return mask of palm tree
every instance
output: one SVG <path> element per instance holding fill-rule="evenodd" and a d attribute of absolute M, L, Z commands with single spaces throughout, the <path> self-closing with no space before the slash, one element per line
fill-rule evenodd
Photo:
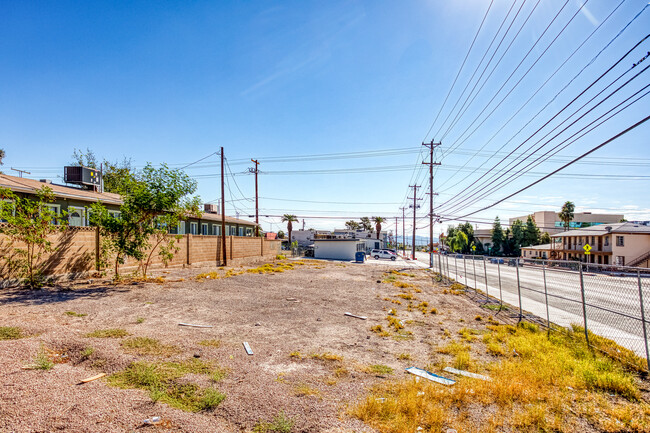
<path fill-rule="evenodd" d="M 377 234 L 377 239 L 381 238 L 380 237 L 381 227 L 382 229 L 381 223 L 386 221 L 386 219 L 382 217 L 376 216 L 377 217 L 372 217 L 372 221 L 375 223 L 375 227 Z"/>
<path fill-rule="evenodd" d="M 346 228 L 350 230 L 357 230 L 360 228 L 360 224 L 357 222 L 353 220 L 350 220 L 345 223 Z"/>
<path fill-rule="evenodd" d="M 292 214 L 284 214 L 281 220 L 281 222 L 287 222 L 288 237 L 289 245 L 291 245 L 292 241 L 291 237 L 292 231 L 292 222 L 298 222 L 298 220 L 296 216 Z"/>
<path fill-rule="evenodd" d="M 573 202 L 567 200 L 562 207 L 561 211 L 558 215 L 559 217 L 564 223 L 565 230 L 569 230 L 570 225 L 570 221 L 574 218 L 574 214 L 575 206 Z"/>

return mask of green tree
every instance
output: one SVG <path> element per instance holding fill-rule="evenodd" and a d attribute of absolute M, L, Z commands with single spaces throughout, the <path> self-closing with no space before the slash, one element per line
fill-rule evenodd
<path fill-rule="evenodd" d="M 523 239 L 522 246 L 531 246 L 540 244 L 540 231 L 536 224 L 534 219 L 529 215 L 526 222 L 524 229 Z"/>
<path fill-rule="evenodd" d="M 522 221 L 517 219 L 512 225 L 511 228 L 512 240 L 511 253 L 516 256 L 519 256 L 521 247 L 524 240 L 524 227 Z"/>
<path fill-rule="evenodd" d="M 109 214 L 107 209 L 100 203 L 92 204 L 91 223 L 100 227 L 100 232 L 109 239 L 109 244 L 115 253 L 115 276 L 119 279 L 119 264 L 123 264 L 126 258 L 130 257 L 142 262 L 145 258 L 147 249 L 152 247 L 151 241 L 166 235 L 170 227 L 174 227 L 179 220 L 192 214 L 198 214 L 198 197 L 187 198 L 196 191 L 197 183 L 181 170 L 167 168 L 164 164 L 156 169 L 149 163 L 142 171 L 131 174 L 120 181 L 120 192 L 123 203 L 117 218 Z"/>
<path fill-rule="evenodd" d="M 3 165 L 3 160 L 5 156 L 5 151 L 2 149 L 0 149 L 0 165 Z"/>
<path fill-rule="evenodd" d="M 345 222 L 345 227 L 350 230 L 357 230 L 360 228 L 360 224 L 357 222 L 353 220 L 348 220 L 350 221 Z"/>
<path fill-rule="evenodd" d="M 491 240 L 492 240 L 492 250 L 495 254 L 499 254 L 504 244 L 505 237 L 503 229 L 500 223 L 499 217 L 497 216 L 494 221 Z"/>
<path fill-rule="evenodd" d="M 103 172 L 102 176 L 104 188 L 104 191 L 114 193 L 120 194 L 127 189 L 130 183 L 130 179 L 136 174 L 131 159 L 125 158 L 121 162 L 119 161 L 111 162 L 107 160 L 104 160 L 103 165 Z"/>
<path fill-rule="evenodd" d="M 277 238 L 280 239 L 284 239 L 285 235 L 284 231 L 280 230 L 279 230 L 277 234 Z"/>
<path fill-rule="evenodd" d="M 543 244 L 550 244 L 551 242 L 551 238 L 549 233 L 547 232 L 543 232 L 540 237 L 540 243 Z"/>
<path fill-rule="evenodd" d="M 375 223 L 375 227 L 377 235 L 377 239 L 379 239 L 382 226 L 381 223 L 385 222 L 386 220 L 385 218 L 378 216 L 374 216 L 376 217 L 372 217 L 372 221 Z"/>
<path fill-rule="evenodd" d="M 292 223 L 294 222 L 298 222 L 298 220 L 296 216 L 292 214 L 284 214 L 281 220 L 283 222 L 287 222 L 288 239 L 290 246 L 292 243 L 292 229 L 293 231 Z"/>
<path fill-rule="evenodd" d="M 453 237 L 448 237 L 447 240 L 448 245 L 452 251 L 457 252 L 462 252 L 466 250 L 468 246 L 469 242 L 468 243 L 468 238 L 465 232 L 460 230 L 456 230 Z"/>
<path fill-rule="evenodd" d="M 19 245 L 13 247 L 14 256 L 4 258 L 11 270 L 17 272 L 27 285 L 33 288 L 40 287 L 45 277 L 41 268 L 43 254 L 55 251 L 50 238 L 52 234 L 62 231 L 67 227 L 67 216 L 64 211 L 59 215 L 51 207 L 46 206 L 56 199 L 50 187 L 42 187 L 33 198 L 20 197 L 8 189 L 0 188 L 0 219 L 6 222 L 0 226 L 0 232 L 8 237 L 11 243 Z"/>
<path fill-rule="evenodd" d="M 362 217 L 361 219 L 360 217 L 361 224 L 361 228 L 362 226 L 363 230 L 368 231 L 372 233 L 373 229 L 372 222 L 371 224 L 370 218 L 366 217 Z"/>
<path fill-rule="evenodd" d="M 80 149 L 74 148 L 72 158 L 72 163 L 77 165 L 95 169 L 99 169 L 99 164 L 95 155 L 93 151 L 89 147 L 84 154 Z"/>
<path fill-rule="evenodd" d="M 474 236 L 474 229 L 471 223 L 467 222 L 466 223 L 458 225 L 458 229 L 466 234 L 468 241 L 467 245 L 462 252 L 464 253 L 468 253 L 472 252 L 471 245 L 476 243 Z"/>
<path fill-rule="evenodd" d="M 570 223 L 574 217 L 575 206 L 573 202 L 567 200 L 562 207 L 561 211 L 558 215 L 561 221 L 563 221 L 565 230 L 568 231 L 570 227 Z"/>

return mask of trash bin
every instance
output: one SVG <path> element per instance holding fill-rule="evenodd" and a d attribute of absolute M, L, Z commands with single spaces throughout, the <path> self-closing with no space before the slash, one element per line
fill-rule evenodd
<path fill-rule="evenodd" d="M 355 253 L 355 258 L 357 263 L 363 263 L 365 259 L 365 252 L 361 251 Z"/>

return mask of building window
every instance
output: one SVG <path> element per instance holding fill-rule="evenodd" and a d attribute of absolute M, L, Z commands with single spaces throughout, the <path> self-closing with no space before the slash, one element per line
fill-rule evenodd
<path fill-rule="evenodd" d="M 58 216 L 59 214 L 60 216 L 60 205 L 52 204 L 46 204 L 43 206 L 49 209 L 55 214 Z M 58 222 L 57 219 L 53 219 L 50 223 L 55 225 L 59 223 Z"/>
<path fill-rule="evenodd" d="M 624 245 L 624 236 L 616 236 L 616 246 L 619 247 L 623 247 Z"/>
<path fill-rule="evenodd" d="M 609 246 L 609 236 L 606 236 L 604 239 L 604 246 Z"/>
<path fill-rule="evenodd" d="M 108 213 L 110 216 L 116 219 L 120 219 L 121 217 L 121 212 L 119 211 L 109 210 Z"/>
<path fill-rule="evenodd" d="M 616 265 L 621 266 L 625 266 L 625 257 L 623 256 L 616 256 Z"/>
<path fill-rule="evenodd" d="M 250 236 L 249 237 L 253 235 L 253 229 L 251 228 L 246 228 L 246 236 Z"/>
<path fill-rule="evenodd" d="M 244 227 L 239 227 L 239 236 L 244 236 Z"/>
<path fill-rule="evenodd" d="M 186 234 L 186 225 L 185 221 L 180 221 L 178 225 L 177 232 L 177 234 L 183 235 Z"/>
<path fill-rule="evenodd" d="M 220 236 L 221 236 L 221 225 L 213 225 L 213 235 Z"/>
<path fill-rule="evenodd" d="M 591 239 L 591 243 L 592 245 L 595 244 L 595 236 L 592 236 Z"/>
<path fill-rule="evenodd" d="M 194 222 L 191 222 L 190 225 L 190 234 L 194 235 L 198 234 L 198 223 Z"/>
<path fill-rule="evenodd" d="M 204 235 L 208 235 L 208 224 L 206 223 L 202 223 L 201 230 L 201 234 Z"/>
<path fill-rule="evenodd" d="M 80 207 L 68 206 L 68 216 L 69 226 L 80 227 L 86 226 L 86 212 L 84 207 Z"/>

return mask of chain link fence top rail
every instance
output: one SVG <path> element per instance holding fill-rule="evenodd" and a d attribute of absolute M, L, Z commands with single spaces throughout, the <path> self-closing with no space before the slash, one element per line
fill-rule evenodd
<path fill-rule="evenodd" d="M 519 319 L 526 318 L 539 321 L 551 328 L 553 324 L 566 328 L 578 325 L 592 333 L 612 340 L 647 360 L 650 356 L 648 349 L 648 320 L 650 316 L 650 269 L 586 263 L 571 261 L 494 257 L 475 255 L 450 254 L 433 257 L 434 271 L 439 272 L 443 279 L 454 280 L 484 295 L 486 303 L 506 303 L 516 307 Z M 527 317 L 525 312 L 529 312 L 542 319 Z"/>

